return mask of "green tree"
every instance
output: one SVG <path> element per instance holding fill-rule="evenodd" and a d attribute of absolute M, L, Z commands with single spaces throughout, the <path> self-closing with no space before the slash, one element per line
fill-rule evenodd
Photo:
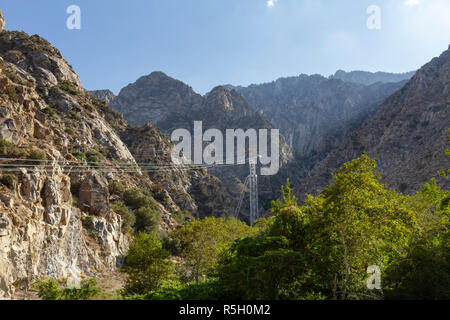
<path fill-rule="evenodd" d="M 378 265 L 382 270 L 398 257 L 405 252 L 411 234 L 415 231 L 417 226 L 415 212 L 407 207 L 407 197 L 398 194 L 392 190 L 387 190 L 380 182 L 380 175 L 374 171 L 377 163 L 364 154 L 359 158 L 345 164 L 334 173 L 332 183 L 325 188 L 318 197 L 308 197 L 305 213 L 311 218 L 312 246 L 314 252 L 324 263 L 320 263 L 321 275 L 325 277 L 321 281 L 335 284 L 333 296 L 343 299 L 367 298 L 369 293 L 365 286 L 366 270 L 369 265 Z"/>
<path fill-rule="evenodd" d="M 173 278 L 173 264 L 170 258 L 170 254 L 162 248 L 162 243 L 155 234 L 149 234 L 138 232 L 135 236 L 134 242 L 130 246 L 129 250 L 126 257 L 126 264 L 122 271 L 127 274 L 127 278 L 124 289 L 124 295 L 145 294 L 150 291 L 159 289 L 162 281 Z"/>
<path fill-rule="evenodd" d="M 141 207 L 136 210 L 135 214 L 136 220 L 135 227 L 136 231 L 141 232 L 151 233 L 157 230 L 159 226 L 161 219 L 161 215 L 159 209 L 154 208 L 150 207 Z"/>
<path fill-rule="evenodd" d="M 304 277 L 305 261 L 303 253 L 289 249 L 289 240 L 282 236 L 274 237 L 262 236 L 264 237 L 240 239 L 236 241 L 229 250 L 225 251 L 216 270 L 216 274 L 220 286 L 225 293 L 226 299 L 237 299 L 254 300 L 267 299 L 271 300 L 276 299 L 296 299 L 300 294 L 300 290 L 307 277 Z"/>
<path fill-rule="evenodd" d="M 450 200 L 450 192 L 441 189 L 436 185 L 436 180 L 432 178 L 416 195 L 412 196 L 409 202 L 411 207 L 418 212 L 420 229 L 411 239 L 406 256 L 396 260 L 385 272 L 385 280 L 387 288 L 387 297 L 398 299 L 450 299 L 450 252 L 449 248 L 450 238 L 449 226 Z"/>
<path fill-rule="evenodd" d="M 282 197 L 278 200 L 272 202 L 272 211 L 275 215 L 270 219 L 258 221 L 257 225 L 261 224 L 262 228 L 256 237 L 236 241 L 231 248 L 223 253 L 222 258 L 217 268 L 217 276 L 221 285 L 229 298 L 238 299 L 299 299 L 308 297 L 322 299 L 321 295 L 314 292 L 314 270 L 309 266 L 310 256 L 308 240 L 310 239 L 308 232 L 310 221 L 304 213 L 303 208 L 298 205 L 297 200 L 292 194 L 289 179 L 286 186 L 281 189 Z"/>
<path fill-rule="evenodd" d="M 236 219 L 232 218 L 227 219 L 221 218 L 208 217 L 203 220 L 195 220 L 188 222 L 186 226 L 174 231 L 170 236 L 174 239 L 179 239 L 182 249 L 181 256 L 183 259 L 181 277 L 186 281 L 194 281 L 198 282 L 208 274 L 214 267 L 218 261 L 220 252 L 228 245 L 238 238 L 255 234 L 257 230 Z"/>
<path fill-rule="evenodd" d="M 117 201 L 111 204 L 111 209 L 122 217 L 123 225 L 124 229 L 128 232 L 131 232 L 136 222 L 136 217 L 134 213 L 122 202 L 121 201 Z"/>

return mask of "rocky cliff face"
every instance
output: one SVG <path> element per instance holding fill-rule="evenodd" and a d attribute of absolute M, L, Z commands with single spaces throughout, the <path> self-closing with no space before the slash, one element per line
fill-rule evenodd
<path fill-rule="evenodd" d="M 265 115 L 274 126 L 279 128 L 293 150 L 296 160 L 284 169 L 295 173 L 290 175 L 294 183 L 302 178 L 335 147 L 344 141 L 350 132 L 356 129 L 373 114 L 382 102 L 390 95 L 402 87 L 404 83 L 387 84 L 379 83 L 368 86 L 360 84 L 346 82 L 336 79 L 328 79 L 318 75 L 309 76 L 301 74 L 299 77 L 283 78 L 271 83 L 236 88 L 255 109 Z"/>
<path fill-rule="evenodd" d="M 0 12 L 0 32 L 3 31 L 5 24 L 5 20 L 3 16 L 1 9 Z"/>
<path fill-rule="evenodd" d="M 124 229 L 122 218 L 111 209 L 110 202 L 122 200 L 113 190 L 115 186 L 122 185 L 127 189 L 139 188 L 154 196 L 162 218 L 160 230 L 170 230 L 178 225 L 173 215 L 185 209 L 221 215 L 221 201 L 226 202 L 226 196 L 219 198 L 217 189 L 210 189 L 212 177 L 203 172 L 188 176 L 181 168 L 167 167 L 164 171 L 170 175 L 181 173 L 174 181 L 158 179 L 157 172 L 148 173 L 149 165 L 136 162 L 134 155 L 141 161 L 155 163 L 170 156 L 173 145 L 159 132 L 149 125 L 143 128 L 130 127 L 121 115 L 111 109 L 105 102 L 95 98 L 84 90 L 77 75 L 58 51 L 42 38 L 15 31 L 1 31 L 0 36 L 0 296 L 13 294 L 16 289 L 26 289 L 36 279 L 45 276 L 70 279 L 76 282 L 84 275 L 91 276 L 117 267 L 128 247 L 129 235 Z M 183 179 L 200 189 L 201 200 L 191 199 L 189 187 Z M 150 139 L 140 148 L 143 137 Z"/>
<path fill-rule="evenodd" d="M 341 145 L 334 150 L 312 170 L 307 179 L 298 186 L 296 193 L 302 197 L 307 193 L 314 193 L 323 187 L 329 180 L 333 171 L 345 162 L 354 159 L 366 151 L 368 155 L 377 159 L 378 167 L 382 174 L 383 180 L 388 186 L 406 193 L 415 191 L 431 178 L 436 177 L 441 185 L 448 188 L 450 184 L 449 180 L 438 178 L 437 171 L 446 169 L 450 167 L 449 157 L 445 155 L 450 117 L 450 51 L 448 50 L 439 57 L 422 67 L 408 83 L 400 90 L 387 99 L 366 124 L 354 133 Z"/>
<path fill-rule="evenodd" d="M 94 91 L 88 91 L 88 93 L 101 100 L 107 102 L 105 103 L 109 104 L 116 99 L 116 97 L 112 91 L 108 90 L 96 90 Z"/>
<path fill-rule="evenodd" d="M 148 175 L 152 181 L 157 181 L 164 189 L 177 208 L 182 211 L 186 210 L 192 213 L 195 217 L 202 218 L 208 216 L 225 217 L 229 216 L 229 208 L 233 207 L 234 203 L 232 196 L 224 186 L 220 180 L 206 172 L 203 168 L 187 170 L 183 167 L 170 167 L 166 165 L 172 161 L 170 156 L 173 146 L 168 137 L 151 125 L 148 124 L 140 127 L 136 126 L 131 126 L 121 133 L 122 139 L 127 145 L 138 163 L 152 163 L 163 166 L 158 171 L 149 170 Z"/>
<path fill-rule="evenodd" d="M 77 166 L 74 154 L 105 149 L 111 157 L 119 158 L 134 162 L 131 154 L 83 90 L 80 80 L 58 51 L 38 36 L 30 37 L 24 33 L 4 31 L 0 35 L 0 153 L 1 174 L 0 196 L 0 295 L 12 294 L 16 288 L 26 288 L 34 278 L 46 275 L 53 277 L 68 277 L 75 281 L 84 275 L 115 267 L 128 245 L 128 238 L 121 229 L 121 218 L 108 208 L 108 180 L 95 170 L 88 170 L 86 159 Z M 93 239 L 82 225 L 89 217 L 97 237 Z M 76 184 L 83 186 L 78 194 L 73 194 L 72 188 Z M 110 178 L 120 179 L 118 175 Z"/>
<path fill-rule="evenodd" d="M 346 72 L 342 70 L 338 70 L 335 74 L 329 77 L 331 79 L 339 79 L 348 82 L 357 83 L 366 85 L 370 85 L 374 84 L 378 82 L 387 83 L 392 83 L 410 80 L 414 75 L 416 71 L 404 73 L 395 74 L 397 73 L 375 72 L 376 73 L 361 71 L 356 71 Z"/>

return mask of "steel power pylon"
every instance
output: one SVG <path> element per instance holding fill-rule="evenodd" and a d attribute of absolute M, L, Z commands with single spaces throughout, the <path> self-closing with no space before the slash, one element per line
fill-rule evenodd
<path fill-rule="evenodd" d="M 259 219 L 258 203 L 258 183 L 256 167 L 257 161 L 249 159 L 250 174 L 244 182 L 245 186 L 248 186 L 250 194 L 249 198 L 250 200 L 250 225 L 254 226 L 253 225 L 256 220 Z M 238 205 L 235 212 L 235 217 L 238 218 L 244 197 L 246 191 L 243 191 L 239 200 Z"/>
<path fill-rule="evenodd" d="M 249 179 L 250 199 L 250 225 L 253 226 L 254 222 L 259 218 L 258 205 L 258 183 L 256 167 L 256 160 L 251 160 L 249 161 L 250 171 Z"/>

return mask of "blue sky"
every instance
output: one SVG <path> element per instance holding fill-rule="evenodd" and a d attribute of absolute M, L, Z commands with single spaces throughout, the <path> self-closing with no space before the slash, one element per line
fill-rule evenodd
<path fill-rule="evenodd" d="M 162 71 L 189 84 L 199 93 L 205 93 L 220 84 L 246 85 L 271 81 L 284 76 L 294 76 L 302 73 L 330 75 L 338 69 L 399 72 L 415 70 L 446 49 L 450 43 L 450 0 L 217 0 L 131 0 L 125 1 L 103 0 L 3 0 L 0 6 L 6 19 L 6 30 L 21 30 L 43 36 L 59 49 L 78 73 L 86 89 L 110 89 L 116 93 L 124 86 L 153 71 Z M 67 7 L 74 4 L 81 8 L 81 30 L 66 29 Z M 370 5 L 377 5 L 381 10 L 381 30 L 369 30 L 365 24 L 369 16 L 366 11 Z"/>

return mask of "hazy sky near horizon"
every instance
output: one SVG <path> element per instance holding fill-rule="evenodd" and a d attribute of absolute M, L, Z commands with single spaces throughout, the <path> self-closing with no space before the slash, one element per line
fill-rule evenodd
<path fill-rule="evenodd" d="M 215 0 L 132 0 L 126 1 L 104 0 L 3 0 L 0 5 L 6 20 L 6 30 L 22 30 L 30 34 L 39 34 L 57 47 L 78 73 L 86 89 L 110 89 L 117 94 L 122 87 L 153 71 L 161 71 L 190 85 L 196 91 L 203 94 L 220 84 L 246 85 L 272 81 L 280 77 L 295 76 L 302 73 L 329 75 L 339 69 L 352 70 L 403 72 L 415 70 L 448 48 L 450 41 L 450 0 Z M 74 4 L 81 8 L 81 30 L 70 30 L 66 27 L 67 7 Z M 377 5 L 381 10 L 381 30 L 368 30 L 366 23 L 370 15 L 366 11 L 370 5 Z"/>

